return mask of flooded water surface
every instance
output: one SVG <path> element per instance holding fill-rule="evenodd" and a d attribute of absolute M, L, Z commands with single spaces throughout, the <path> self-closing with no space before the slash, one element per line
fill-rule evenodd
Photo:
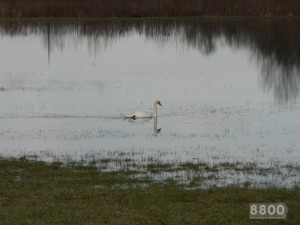
<path fill-rule="evenodd" d="M 300 21 L 207 21 L 189 20 L 137 21 L 27 22 L 1 22 L 0 30 L 0 157 L 24 157 L 49 162 L 56 161 L 69 162 L 74 161 L 87 163 L 94 162 L 103 170 L 131 169 L 141 171 L 140 176 L 147 175 L 155 179 L 173 178 L 183 182 L 190 177 L 194 178 L 200 175 L 207 180 L 198 186 L 224 185 L 248 182 L 255 186 L 273 186 L 288 187 L 299 185 L 300 157 L 300 49 L 298 28 Z M 155 99 L 161 100 L 162 107 L 158 106 L 158 119 L 124 119 L 124 115 L 136 110 L 150 112 Z M 173 168 L 167 171 L 159 170 L 149 175 L 149 166 L 167 165 Z M 192 172 L 188 165 L 196 165 L 199 170 Z M 208 178 L 214 170 L 213 180 Z"/>

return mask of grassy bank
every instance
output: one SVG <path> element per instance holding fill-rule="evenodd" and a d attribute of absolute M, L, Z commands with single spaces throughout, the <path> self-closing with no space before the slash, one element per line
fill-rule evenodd
<path fill-rule="evenodd" d="M 65 17 L 80 18 L 103 17 L 163 17 L 186 16 L 300 16 L 300 2 L 297 0 L 250 0 L 246 1 L 242 0 L 190 0 L 186 1 L 180 0 L 165 0 L 161 1 L 157 0 L 90 0 L 83 1 L 73 0 L 54 0 L 50 1 L 38 0 L 0 0 L 0 17 L 19 18 L 46 17 Z"/>
<path fill-rule="evenodd" d="M 300 188 L 290 190 L 284 189 L 257 189 L 230 187 L 224 188 L 212 188 L 205 190 L 187 190 L 171 180 L 164 182 L 155 182 L 145 178 L 132 178 L 129 171 L 109 172 L 101 172 L 93 166 L 83 166 L 74 164 L 63 167 L 60 163 L 46 164 L 39 162 L 32 162 L 25 160 L 0 160 L 0 224 L 215 224 L 300 224 Z M 289 209 L 287 220 L 252 220 L 248 219 L 249 202 L 285 202 Z"/>

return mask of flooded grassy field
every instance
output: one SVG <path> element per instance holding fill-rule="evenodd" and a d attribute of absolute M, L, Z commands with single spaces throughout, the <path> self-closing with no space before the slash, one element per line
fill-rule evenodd
<path fill-rule="evenodd" d="M 131 177 L 132 171 L 103 172 L 93 165 L 70 164 L 34 162 L 22 159 L 16 160 L 2 160 L 0 162 L 0 208 L 0 224 L 114 224 L 118 225 L 131 224 L 135 225 L 184 224 L 204 224 L 208 225 L 223 224 L 228 225 L 232 224 L 243 225 L 280 225 L 285 224 L 290 225 L 299 224 L 300 220 L 299 210 L 300 204 L 300 194 L 299 187 L 291 189 L 279 188 L 265 188 L 259 189 L 255 188 L 230 186 L 226 187 L 211 187 L 207 189 L 188 189 L 170 179 L 158 182 L 145 178 Z M 249 202 L 285 202 L 288 206 L 288 214 L 286 220 L 255 220 L 249 219 Z"/>
<path fill-rule="evenodd" d="M 230 185 L 257 187 L 299 187 L 300 173 L 300 102 L 299 98 L 300 82 L 300 69 L 299 20 L 248 20 L 212 21 L 190 20 L 156 20 L 118 21 L 109 21 L 27 22 L 1 22 L 0 27 L 0 158 L 27 159 L 41 161 L 93 165 L 106 172 L 123 171 L 132 172 L 132 177 L 160 181 L 174 180 L 188 188 L 207 188 L 213 186 L 223 187 Z M 124 115 L 136 110 L 152 112 L 152 102 L 158 98 L 162 104 L 158 109 L 158 118 L 143 120 L 124 119 Z"/>

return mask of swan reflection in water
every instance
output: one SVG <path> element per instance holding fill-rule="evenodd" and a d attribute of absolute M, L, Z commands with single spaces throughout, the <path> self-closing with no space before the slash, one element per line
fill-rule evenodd
<path fill-rule="evenodd" d="M 150 122 L 150 121 L 152 118 L 126 118 L 126 119 L 129 123 L 140 124 L 144 124 Z M 157 128 L 157 122 L 158 124 L 157 117 L 153 117 L 153 122 L 154 135 L 156 135 L 160 133 L 162 129 L 163 128 Z"/>

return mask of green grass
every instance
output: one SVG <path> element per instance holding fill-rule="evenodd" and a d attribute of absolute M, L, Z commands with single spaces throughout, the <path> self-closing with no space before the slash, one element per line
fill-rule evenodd
<path fill-rule="evenodd" d="M 32 162 L 25 160 L 0 160 L 0 224 L 132 224 L 214 224 L 300 224 L 300 188 L 289 189 L 256 189 L 232 187 L 220 188 L 212 188 L 205 190 L 187 190 L 172 180 L 168 180 L 164 182 L 154 182 L 146 178 L 138 179 L 131 178 L 125 171 L 111 172 L 101 172 L 96 167 L 73 164 L 66 166 L 59 163 L 47 164 L 40 162 Z M 253 202 L 285 202 L 289 210 L 287 220 L 250 220 L 248 214 L 249 204 Z"/>

